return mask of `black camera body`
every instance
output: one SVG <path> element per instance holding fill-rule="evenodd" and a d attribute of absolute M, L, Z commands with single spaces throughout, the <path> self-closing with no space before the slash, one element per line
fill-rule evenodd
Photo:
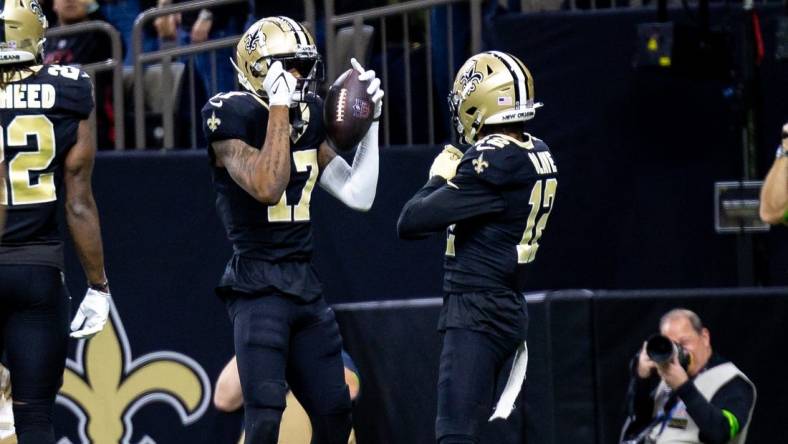
<path fill-rule="evenodd" d="M 648 338 L 646 345 L 646 353 L 650 359 L 659 365 L 662 365 L 672 360 L 674 355 L 677 355 L 679 364 L 687 371 L 691 361 L 689 353 L 680 345 L 672 341 L 668 338 L 659 334 L 655 334 Z"/>

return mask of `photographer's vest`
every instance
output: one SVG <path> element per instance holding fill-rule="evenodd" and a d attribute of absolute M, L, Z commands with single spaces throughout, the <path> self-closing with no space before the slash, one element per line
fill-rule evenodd
<path fill-rule="evenodd" d="M 698 426 L 689 415 L 683 402 L 679 399 L 676 404 L 670 411 L 667 418 L 654 426 L 649 437 L 655 444 L 700 444 Z M 734 438 L 727 442 L 731 444 L 741 444 L 745 443 L 748 430 L 755 402 L 756 389 L 753 383 L 733 364 L 729 362 L 711 368 L 701 373 L 694 379 L 693 383 L 704 398 L 709 401 L 720 388 L 736 377 L 740 377 L 749 384 L 753 391 L 753 401 L 747 416 L 745 425 Z M 664 415 L 664 407 L 672 393 L 663 380 L 658 386 L 655 399 L 655 414 Z M 736 418 L 742 423 L 741 418 Z"/>

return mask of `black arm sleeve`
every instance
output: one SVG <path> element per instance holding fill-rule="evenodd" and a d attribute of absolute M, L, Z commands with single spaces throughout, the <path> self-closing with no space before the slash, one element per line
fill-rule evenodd
<path fill-rule="evenodd" d="M 731 425 L 722 410 L 726 410 L 735 416 L 739 426 L 738 430 L 744 427 L 753 401 L 753 392 L 749 384 L 738 376 L 719 389 L 710 402 L 704 398 L 691 381 L 684 384 L 677 389 L 677 394 L 687 407 L 687 412 L 699 427 L 700 431 L 699 437 L 702 442 L 709 444 L 725 444 L 731 439 Z"/>
<path fill-rule="evenodd" d="M 641 432 L 652 422 L 654 405 L 652 394 L 657 384 L 658 379 L 654 376 L 644 379 L 634 376 L 636 379 L 635 384 L 633 404 L 633 412 L 634 418 L 625 432 L 626 437 L 633 437 Z"/>
<path fill-rule="evenodd" d="M 439 176 L 434 176 L 427 183 L 413 198 L 406 203 L 400 215 L 397 228 L 401 239 L 411 239 L 420 238 L 429 233 L 441 231 L 456 222 L 485 214 L 500 212 L 506 208 L 506 204 L 502 196 L 490 186 L 482 182 L 457 176 L 449 183 Z"/>

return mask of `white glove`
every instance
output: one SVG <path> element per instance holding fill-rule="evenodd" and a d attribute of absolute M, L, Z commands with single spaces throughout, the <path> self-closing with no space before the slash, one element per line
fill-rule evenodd
<path fill-rule="evenodd" d="M 91 289 L 88 289 L 84 298 L 70 326 L 72 332 L 70 336 L 78 339 L 89 338 L 100 332 L 103 328 L 108 318 L 110 307 L 110 293 L 106 293 Z M 82 326 L 81 330 L 78 329 Z"/>
<path fill-rule="evenodd" d="M 370 80 L 366 93 L 372 96 L 372 100 L 375 106 L 374 119 L 378 119 L 380 117 L 382 110 L 382 98 L 384 95 L 384 91 L 380 89 L 380 79 L 377 78 L 374 70 L 365 70 L 355 58 L 351 58 L 351 66 L 359 73 L 359 80 L 364 81 Z"/>
<path fill-rule="evenodd" d="M 292 102 L 292 97 L 295 90 L 296 80 L 292 74 L 284 70 L 281 61 L 275 61 L 269 68 L 263 83 L 263 87 L 267 94 L 269 102 L 269 105 L 273 106 L 277 105 L 290 106 Z"/>
<path fill-rule="evenodd" d="M 456 174 L 456 170 L 464 154 L 457 148 L 451 145 L 445 145 L 445 146 L 442 152 L 438 154 L 434 160 L 429 172 L 429 179 L 437 175 L 446 179 L 447 181 L 452 179 Z"/>

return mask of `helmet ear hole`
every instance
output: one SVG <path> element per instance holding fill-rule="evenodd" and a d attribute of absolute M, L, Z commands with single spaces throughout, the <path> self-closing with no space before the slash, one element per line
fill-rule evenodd
<path fill-rule="evenodd" d="M 477 111 L 477 107 L 470 107 L 465 111 L 469 116 L 473 116 L 475 115 Z"/>

